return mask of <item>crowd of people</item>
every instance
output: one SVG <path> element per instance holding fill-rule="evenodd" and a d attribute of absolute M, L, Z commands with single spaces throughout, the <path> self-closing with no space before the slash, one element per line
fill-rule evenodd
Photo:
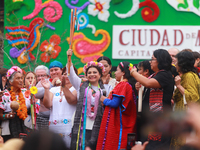
<path fill-rule="evenodd" d="M 100 57 L 95 61 L 88 62 L 83 68 L 84 75 L 78 75 L 78 71 L 72 62 L 65 66 L 60 62 L 56 60 L 50 63 L 49 68 L 42 65 L 37 66 L 34 71 L 26 72 L 17 66 L 13 66 L 9 69 L 1 68 L 0 71 L 1 76 L 0 89 L 0 114 L 1 128 L 0 149 L 9 146 L 16 150 L 52 150 L 56 149 L 63 150 L 127 150 L 184 150 L 200 149 L 200 118 L 200 107 L 198 103 L 200 99 L 200 54 L 189 49 L 185 49 L 180 51 L 174 47 L 168 50 L 160 49 L 154 51 L 151 59 L 142 61 L 137 64 L 125 61 L 118 64 L 113 78 L 111 72 L 112 67 L 111 60 L 105 56 Z M 66 56 L 72 56 L 73 50 L 69 49 Z M 32 93 L 32 87 L 38 92 Z M 22 137 L 23 141 L 18 139 Z"/>

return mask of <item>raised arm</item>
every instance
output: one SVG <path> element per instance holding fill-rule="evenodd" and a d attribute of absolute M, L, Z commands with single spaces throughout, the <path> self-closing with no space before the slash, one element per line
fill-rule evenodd
<path fill-rule="evenodd" d="M 44 79 L 43 80 L 42 78 L 41 83 L 45 90 L 44 92 L 43 105 L 47 108 L 51 108 L 52 107 L 53 93 L 52 93 L 48 90 L 50 89 L 50 85 L 49 81 L 48 81 Z"/>
<path fill-rule="evenodd" d="M 69 73 L 68 77 L 70 81 L 70 82 L 74 88 L 78 91 L 80 87 L 81 81 L 81 80 L 77 75 L 74 70 L 73 65 L 71 65 L 70 70 L 70 75 Z M 72 55 L 73 52 L 70 48 L 67 52 L 68 57 L 69 56 Z M 66 64 L 66 72 L 68 72 L 68 67 L 67 66 L 69 65 Z"/>
<path fill-rule="evenodd" d="M 153 78 L 149 79 L 145 77 L 138 73 L 136 68 L 132 68 L 134 69 L 131 69 L 130 74 L 132 76 L 140 83 L 144 86 L 148 88 L 161 88 L 161 86 L 157 80 Z"/>

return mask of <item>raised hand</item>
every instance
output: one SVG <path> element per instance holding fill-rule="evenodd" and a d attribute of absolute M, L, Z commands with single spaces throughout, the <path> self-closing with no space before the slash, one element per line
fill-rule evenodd
<path fill-rule="evenodd" d="M 56 77 L 55 77 L 52 82 L 52 85 L 55 86 L 56 85 L 56 81 L 60 78 Z"/>
<path fill-rule="evenodd" d="M 42 80 L 40 81 L 42 86 L 46 89 L 50 89 L 50 85 L 49 81 L 48 81 L 44 79 L 40 79 Z"/>
<path fill-rule="evenodd" d="M 72 56 L 73 52 L 73 50 L 72 49 L 68 49 L 67 54 L 67 56 Z"/>

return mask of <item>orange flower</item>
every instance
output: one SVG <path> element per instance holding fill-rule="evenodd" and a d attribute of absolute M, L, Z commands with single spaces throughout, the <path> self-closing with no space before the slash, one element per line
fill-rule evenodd
<path fill-rule="evenodd" d="M 61 47 L 57 45 L 59 45 L 61 41 L 61 38 L 57 35 L 52 35 L 49 41 L 49 43 L 47 40 L 43 41 L 40 47 L 40 50 L 43 52 L 45 52 L 41 54 L 41 60 L 44 62 L 49 62 L 51 58 L 56 59 L 59 54 L 61 50 Z"/>
<path fill-rule="evenodd" d="M 16 100 L 16 95 L 14 91 L 13 93 L 13 88 L 12 86 L 10 91 L 11 97 L 11 101 L 17 101 L 19 104 L 19 109 L 16 111 L 18 116 L 19 116 L 20 119 L 25 120 L 27 117 L 27 109 L 25 100 L 22 91 L 21 93 L 21 89 L 19 95 L 18 100 Z"/>

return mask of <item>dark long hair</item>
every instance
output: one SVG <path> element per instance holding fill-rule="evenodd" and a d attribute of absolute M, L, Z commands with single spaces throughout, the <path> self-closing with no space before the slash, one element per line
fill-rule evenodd
<path fill-rule="evenodd" d="M 172 59 L 167 50 L 161 49 L 157 49 L 159 50 L 155 50 L 153 54 L 156 59 L 157 59 L 158 65 L 158 69 L 161 70 L 163 69 L 167 71 L 171 70 L 172 64 L 171 66 L 172 60 Z"/>
<path fill-rule="evenodd" d="M 149 75 L 153 74 L 154 72 L 151 68 L 150 62 L 147 60 L 139 62 L 138 66 L 136 67 L 139 68 L 143 67 L 144 72 L 145 70 L 149 70 Z"/>
<path fill-rule="evenodd" d="M 176 56 L 176 57 L 178 61 L 178 65 L 180 69 L 181 73 L 186 73 L 190 71 L 195 72 L 193 73 L 197 73 L 197 71 L 195 67 L 194 68 L 195 59 L 192 53 L 188 51 L 183 51 L 179 52 Z"/>
<path fill-rule="evenodd" d="M 102 60 L 108 61 L 106 62 L 111 66 L 112 65 L 111 62 L 110 58 L 109 58 L 105 56 L 102 56 L 98 58 L 97 61 L 98 62 L 100 62 Z"/>
<path fill-rule="evenodd" d="M 125 73 L 124 78 L 128 80 L 128 83 L 132 85 L 132 88 L 136 87 L 135 86 L 136 80 L 130 75 L 129 64 L 131 63 L 127 62 L 120 62 L 118 66 L 119 66 L 120 70 Z"/>

